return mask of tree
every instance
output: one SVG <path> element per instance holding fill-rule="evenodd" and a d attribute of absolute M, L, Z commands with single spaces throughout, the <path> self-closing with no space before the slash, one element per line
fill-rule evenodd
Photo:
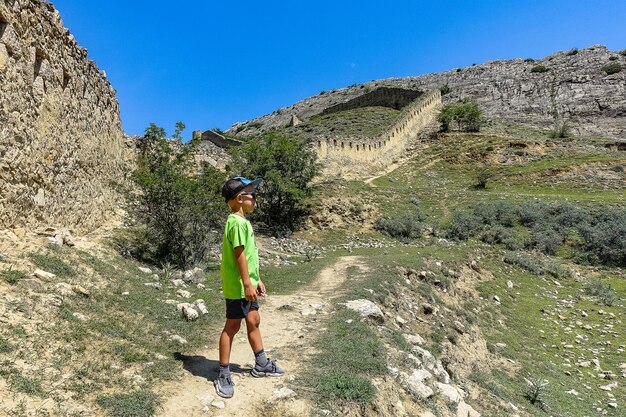
<path fill-rule="evenodd" d="M 449 104 L 443 107 L 438 117 L 438 120 L 441 124 L 441 131 L 445 132 L 449 131 L 452 124 L 456 124 L 458 130 L 468 132 L 479 132 L 482 121 L 482 113 L 478 106 L 478 104 L 466 98 L 465 100 Z"/>
<path fill-rule="evenodd" d="M 189 143 L 175 148 L 165 137 L 165 130 L 153 124 L 146 129 L 144 137 L 139 140 L 139 153 L 137 159 L 137 167 L 132 174 L 132 179 L 137 190 L 127 192 L 130 212 L 137 222 L 145 226 L 145 239 L 152 244 L 154 251 L 150 255 L 161 263 L 168 262 L 182 268 L 187 268 L 203 262 L 210 244 L 211 232 L 220 228 L 226 212 L 220 192 L 220 187 L 225 179 L 224 175 L 206 163 L 199 174 L 193 174 L 191 155 L 194 145 Z M 176 126 L 175 136 L 179 137 L 185 125 L 179 122 Z"/>
<path fill-rule="evenodd" d="M 314 192 L 310 183 L 319 171 L 319 166 L 316 161 L 316 153 L 308 148 L 306 143 L 274 133 L 268 133 L 258 137 L 254 138 L 233 151 L 235 173 L 251 179 L 256 178 L 264 178 L 258 205 L 252 217 L 263 222 L 275 232 L 281 232 L 286 228 L 292 231 L 298 227 L 302 219 L 310 210 L 310 198 Z"/>

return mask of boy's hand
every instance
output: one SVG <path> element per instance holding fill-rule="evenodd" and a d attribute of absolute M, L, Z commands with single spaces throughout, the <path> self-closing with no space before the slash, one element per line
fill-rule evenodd
<path fill-rule="evenodd" d="M 252 285 L 247 285 L 244 287 L 245 299 L 248 301 L 256 301 L 257 298 L 256 291 L 255 287 Z"/>
<path fill-rule="evenodd" d="M 266 288 L 263 282 L 259 279 L 258 284 L 257 290 L 257 294 L 261 296 L 266 296 Z"/>

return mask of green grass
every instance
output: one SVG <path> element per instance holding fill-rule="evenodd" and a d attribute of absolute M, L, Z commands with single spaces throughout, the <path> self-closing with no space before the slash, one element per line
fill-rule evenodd
<path fill-rule="evenodd" d="M 37 253 L 30 253 L 29 257 L 36 266 L 46 271 L 54 274 L 62 278 L 73 277 L 77 275 L 76 270 L 62 260 L 58 255 L 43 254 Z"/>
<path fill-rule="evenodd" d="M 27 278 L 29 276 L 22 271 L 18 270 L 14 270 L 10 268 L 0 271 L 0 279 L 10 284 L 15 284 L 22 280 Z"/>
<path fill-rule="evenodd" d="M 16 348 L 10 342 L 3 337 L 0 337 L 0 354 L 13 352 L 12 351 Z"/>
<path fill-rule="evenodd" d="M 283 266 L 272 266 L 263 268 L 261 272 L 261 278 L 266 286 L 268 292 L 278 294 L 284 294 L 297 293 L 297 289 L 308 285 L 317 275 L 322 269 L 330 264 L 333 259 L 328 257 L 313 258 L 310 262 L 298 263 L 297 265 Z"/>
<path fill-rule="evenodd" d="M 158 398 L 154 393 L 144 390 L 126 393 L 107 395 L 102 395 L 97 398 L 97 403 L 102 407 L 107 410 L 111 417 L 149 417 L 154 415 L 160 402 Z"/>
<path fill-rule="evenodd" d="M 9 384 L 13 390 L 19 392 L 39 397 L 44 397 L 45 393 L 41 387 L 41 383 L 40 379 L 25 377 L 17 373 L 14 374 L 9 377 Z"/>

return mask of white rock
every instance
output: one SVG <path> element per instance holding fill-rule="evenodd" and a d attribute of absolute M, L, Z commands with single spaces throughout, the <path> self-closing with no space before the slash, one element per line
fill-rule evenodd
<path fill-rule="evenodd" d="M 47 281 L 55 278 L 57 276 L 54 274 L 40 269 L 36 269 L 32 274 L 34 276 L 40 279 Z"/>
<path fill-rule="evenodd" d="M 512 289 L 514 286 L 513 282 L 509 280 L 507 282 L 507 288 Z"/>
<path fill-rule="evenodd" d="M 62 296 L 71 296 L 75 293 L 74 292 L 71 285 L 67 283 L 63 282 L 62 282 L 55 284 L 55 288 L 57 293 Z"/>
<path fill-rule="evenodd" d="M 419 370 L 414 370 L 411 376 L 413 379 L 422 382 L 429 379 L 433 378 L 433 376 L 428 370 L 422 369 L 417 369 Z"/>
<path fill-rule="evenodd" d="M 407 334 L 403 334 L 403 335 L 407 342 L 413 345 L 422 345 L 426 342 L 425 341 L 421 336 L 416 334 L 414 335 Z"/>
<path fill-rule="evenodd" d="M 206 306 L 205 301 L 201 299 L 199 299 L 194 302 L 195 307 L 198 311 L 200 313 L 203 315 L 208 314 L 208 310 Z"/>
<path fill-rule="evenodd" d="M 187 344 L 187 342 L 185 339 L 178 335 L 172 335 L 168 338 L 171 340 L 177 342 L 181 344 Z"/>
<path fill-rule="evenodd" d="M 414 374 L 410 376 L 403 374 L 403 382 L 405 389 L 414 395 L 422 399 L 426 399 L 431 397 L 434 395 L 434 391 L 420 380 Z"/>
<path fill-rule="evenodd" d="M 79 320 L 84 322 L 89 320 L 89 318 L 85 315 L 74 311 L 73 316 L 74 317 Z"/>
<path fill-rule="evenodd" d="M 445 384 L 438 382 L 436 384 L 438 389 L 440 393 L 447 401 L 455 403 L 459 402 L 463 399 L 464 395 L 461 394 L 458 389 L 453 386 L 449 384 Z"/>
<path fill-rule="evenodd" d="M 224 401 L 216 401 L 211 403 L 212 406 L 219 409 L 224 409 L 225 407 L 225 405 Z"/>
<path fill-rule="evenodd" d="M 286 387 L 282 387 L 282 388 L 274 390 L 272 396 L 273 400 L 282 400 L 292 398 L 296 396 L 296 393 L 292 390 Z"/>
<path fill-rule="evenodd" d="M 157 289 L 159 289 L 161 288 L 161 284 L 157 282 L 147 282 L 149 283 L 144 283 L 145 286 L 150 287 Z"/>
<path fill-rule="evenodd" d="M 197 284 L 205 281 L 206 277 L 204 271 L 200 268 L 196 267 L 190 270 L 184 271 L 182 278 L 183 281 Z"/>
<path fill-rule="evenodd" d="M 185 318 L 189 321 L 193 321 L 197 319 L 199 315 L 198 311 L 190 305 L 187 305 L 182 307 L 182 313 Z"/>
<path fill-rule="evenodd" d="M 139 270 L 144 273 L 152 273 L 151 269 L 146 267 L 138 267 Z"/>
<path fill-rule="evenodd" d="M 613 388 L 617 388 L 618 384 L 617 382 L 613 382 L 613 383 L 607 385 L 601 386 L 599 388 L 605 391 L 612 391 Z"/>
<path fill-rule="evenodd" d="M 359 299 L 357 300 L 353 300 L 346 302 L 346 307 L 354 311 L 358 312 L 361 316 L 371 318 L 377 322 L 381 323 L 384 322 L 384 316 L 380 308 L 375 304 L 369 300 L 363 299 Z"/>
<path fill-rule="evenodd" d="M 616 402 L 610 402 L 609 404 L 608 402 L 608 407 L 610 408 L 617 409 L 618 405 Z"/>
<path fill-rule="evenodd" d="M 457 412 L 456 417 L 480 417 L 480 414 L 476 411 L 469 405 L 464 402 L 465 401 L 460 401 L 457 406 Z"/>
<path fill-rule="evenodd" d="M 170 282 L 176 287 L 186 287 L 186 285 L 182 279 L 175 279 Z"/>
<path fill-rule="evenodd" d="M 207 393 L 202 393 L 204 394 L 198 395 L 195 397 L 204 405 L 208 405 L 212 403 L 214 399 L 214 397 Z"/>
<path fill-rule="evenodd" d="M 502 302 L 501 301 L 499 297 L 500 296 L 494 295 L 493 297 L 493 301 L 494 300 L 498 303 Z"/>
<path fill-rule="evenodd" d="M 180 289 L 175 293 L 178 295 L 182 297 L 183 298 L 189 298 L 191 297 L 191 293 L 190 292 L 185 290 Z"/>
<path fill-rule="evenodd" d="M 568 394 L 575 395 L 573 396 L 578 396 L 579 394 L 576 390 L 572 389 L 572 390 L 565 392 Z"/>
<path fill-rule="evenodd" d="M 406 320 L 405 320 L 400 316 L 396 316 L 395 320 L 397 324 L 398 323 L 400 326 L 404 326 L 402 325 L 406 324 Z"/>

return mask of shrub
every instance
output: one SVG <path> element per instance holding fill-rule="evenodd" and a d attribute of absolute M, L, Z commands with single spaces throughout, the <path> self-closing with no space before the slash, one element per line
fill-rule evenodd
<path fill-rule="evenodd" d="M 482 123 L 482 113 L 478 106 L 478 104 L 470 100 L 467 99 L 459 102 L 449 104 L 443 107 L 437 118 L 441 125 L 441 131 L 446 132 L 450 130 L 450 126 L 454 123 L 459 131 L 472 132 L 478 132 Z"/>
<path fill-rule="evenodd" d="M 579 50 L 577 48 L 573 48 L 567 52 L 566 55 L 569 56 L 573 56 L 578 54 Z"/>
<path fill-rule="evenodd" d="M 526 62 L 530 63 L 535 62 L 535 59 L 531 58 L 528 58 L 524 59 L 524 62 Z"/>
<path fill-rule="evenodd" d="M 536 65 L 531 68 L 531 73 L 544 73 L 550 70 L 543 65 Z"/>
<path fill-rule="evenodd" d="M 487 168 L 482 168 L 478 173 L 476 176 L 476 183 L 474 186 L 475 189 L 486 189 L 488 180 L 492 178 L 495 175 L 492 171 Z"/>
<path fill-rule="evenodd" d="M 315 383 L 317 390 L 321 399 L 326 401 L 335 400 L 347 400 L 364 403 L 371 401 L 375 395 L 375 389 L 367 378 L 339 371 L 331 371 L 320 376 Z"/>
<path fill-rule="evenodd" d="M 220 191 L 225 176 L 208 164 L 204 164 L 199 174 L 193 171 L 191 155 L 196 143 L 185 144 L 179 149 L 174 149 L 164 137 L 166 132 L 152 123 L 141 140 L 141 145 L 136 167 L 131 176 L 137 191 L 127 190 L 126 194 L 129 210 L 135 221 L 146 226 L 143 230 L 144 240 L 152 245 L 147 249 L 148 255 L 162 262 L 170 262 L 178 267 L 185 268 L 196 265 L 204 260 L 211 241 L 211 232 L 220 228 L 225 214 L 225 207 Z M 178 123 L 175 136 L 179 134 L 184 125 Z"/>
<path fill-rule="evenodd" d="M 606 65 L 601 68 L 601 70 L 605 72 L 607 75 L 611 75 L 617 73 L 618 73 L 622 70 L 622 66 L 618 63 L 614 62 Z"/>
<path fill-rule="evenodd" d="M 618 60 L 618 57 L 616 56 L 610 56 L 609 59 L 610 61 L 614 61 Z"/>
<path fill-rule="evenodd" d="M 451 89 L 447 83 L 446 84 L 441 87 L 440 86 L 440 91 L 442 96 L 447 94 L 451 92 Z"/>
<path fill-rule="evenodd" d="M 623 56 L 626 56 L 626 49 L 625 49 L 621 51 L 618 53 Z"/>
<path fill-rule="evenodd" d="M 597 279 L 593 279 L 585 288 L 585 292 L 590 295 L 596 297 L 599 303 L 608 306 L 612 306 L 617 299 L 617 295 L 610 284 L 606 284 Z"/>
<path fill-rule="evenodd" d="M 60 277 L 72 277 L 77 275 L 76 271 L 69 265 L 59 258 L 55 256 L 51 255 L 47 255 L 35 253 L 31 253 L 29 256 L 33 263 L 38 267 L 46 271 L 54 274 Z"/>
<path fill-rule="evenodd" d="M 233 165 L 237 173 L 248 178 L 263 178 L 264 182 L 262 186 L 257 208 L 252 217 L 262 222 L 276 233 L 287 229 L 293 231 L 300 225 L 304 216 L 310 212 L 310 198 L 313 193 L 311 182 L 319 171 L 315 152 L 307 148 L 304 142 L 273 133 L 269 133 L 254 139 L 235 149 L 233 155 Z"/>
<path fill-rule="evenodd" d="M 560 138 L 566 138 L 570 136 L 569 129 L 569 127 L 566 122 L 562 122 L 562 123 L 555 122 L 555 125 L 553 129 L 549 132 L 548 136 L 553 139 Z"/>
<path fill-rule="evenodd" d="M 545 408 L 546 404 L 543 398 L 548 382 L 547 380 L 543 380 L 539 378 L 533 377 L 529 377 L 530 379 L 524 378 L 526 382 L 524 393 L 525 398 L 532 404 L 541 406 L 541 408 Z"/>
<path fill-rule="evenodd" d="M 422 223 L 426 217 L 419 207 L 417 205 L 413 210 L 390 217 L 382 217 L 377 219 L 374 225 L 374 228 L 394 238 L 402 240 L 409 240 L 417 238 L 421 236 L 423 229 L 423 225 Z"/>

